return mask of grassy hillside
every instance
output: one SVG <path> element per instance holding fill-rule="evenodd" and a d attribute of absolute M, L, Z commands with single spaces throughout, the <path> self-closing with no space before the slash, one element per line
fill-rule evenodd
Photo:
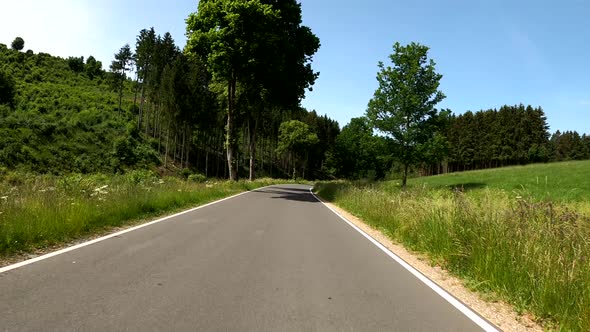
<path fill-rule="evenodd" d="M 465 279 L 472 288 L 485 292 L 490 292 L 511 303 L 519 310 L 531 312 L 546 322 L 547 326 L 566 331 L 590 331 L 590 234 L 590 161 L 580 161 L 451 174 L 440 176 L 412 179 L 407 191 L 402 191 L 397 181 L 372 183 L 330 182 L 316 184 L 316 190 L 320 195 L 361 218 L 370 225 L 413 250 L 424 253 L 436 264 Z"/>
<path fill-rule="evenodd" d="M 549 200 L 563 202 L 581 202 L 590 200 L 590 161 L 579 161 L 575 162 L 564 162 L 510 167 L 468 172 L 460 172 L 428 177 L 416 178 L 409 181 L 411 186 L 425 186 L 429 188 L 456 188 L 466 191 L 488 188 L 499 189 L 517 196 L 539 200 Z M 394 181 L 389 185 L 395 185 Z"/>
<path fill-rule="evenodd" d="M 0 72 L 15 84 L 13 103 L 0 106 L 0 167 L 43 173 L 98 172 L 112 172 L 139 164 L 143 166 L 156 162 L 155 154 L 152 148 L 144 143 L 135 129 L 131 113 L 133 98 L 131 83 L 127 82 L 122 112 L 118 113 L 118 98 L 109 85 L 109 74 L 99 69 L 92 73 L 85 70 L 84 64 L 42 53 L 36 54 L 32 52 L 22 53 L 0 46 Z"/>

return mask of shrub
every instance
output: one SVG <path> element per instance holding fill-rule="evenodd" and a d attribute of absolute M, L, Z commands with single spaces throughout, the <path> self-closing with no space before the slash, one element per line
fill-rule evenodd
<path fill-rule="evenodd" d="M 206 176 L 202 174 L 197 173 L 195 174 L 190 174 L 187 179 L 192 182 L 198 183 L 202 183 L 206 181 L 207 180 Z"/>

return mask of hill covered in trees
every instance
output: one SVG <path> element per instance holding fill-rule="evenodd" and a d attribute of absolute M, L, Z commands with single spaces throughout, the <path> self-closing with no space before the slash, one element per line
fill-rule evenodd
<path fill-rule="evenodd" d="M 35 54 L 32 50 L 23 53 L 0 44 L 0 85 L 4 86 L 0 108 L 0 166 L 43 173 L 94 172 L 105 172 L 116 171 L 122 167 L 152 164 L 157 159 L 154 150 L 141 138 L 128 120 L 131 113 L 131 103 L 125 99 L 124 112 L 117 112 L 117 98 L 110 88 L 111 74 L 102 70 L 101 65 L 91 55 L 85 62 L 83 58 L 62 59 L 43 53 Z M 131 85 L 127 83 L 125 93 L 130 94 Z M 130 151 L 123 151 L 126 143 L 131 146 Z"/>
<path fill-rule="evenodd" d="M 32 172 L 61 174 L 68 173 L 120 172 L 135 168 L 156 168 L 175 170 L 184 174 L 199 173 L 211 177 L 227 177 L 225 130 L 226 121 L 224 91 L 214 81 L 198 59 L 187 57 L 176 45 L 170 34 L 157 35 L 153 28 L 140 31 L 133 49 L 126 44 L 115 56 L 108 72 L 92 57 L 72 57 L 65 59 L 31 51 L 23 52 L 0 44 L 0 167 Z M 244 110 L 236 116 L 237 131 L 236 164 L 240 177 L 248 176 L 251 165 L 249 151 L 253 145 L 254 154 L 252 162 L 260 176 L 291 177 L 296 167 L 296 176 L 302 176 L 307 168 L 306 177 L 325 177 L 325 156 L 339 132 L 339 126 L 335 121 L 304 109 L 295 104 L 290 107 L 263 107 L 260 115 L 255 120 Z M 294 119 L 308 126 L 318 138 L 317 142 L 309 146 L 305 154 L 278 153 L 280 124 Z M 247 104 L 246 96 L 240 96 L 239 103 Z M 255 129 L 258 137 L 254 143 L 251 135 Z"/>

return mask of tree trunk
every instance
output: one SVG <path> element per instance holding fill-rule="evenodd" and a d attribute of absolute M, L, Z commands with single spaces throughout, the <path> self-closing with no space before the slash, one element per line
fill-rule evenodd
<path fill-rule="evenodd" d="M 119 90 L 119 105 L 118 110 L 120 116 L 121 114 L 122 101 L 123 91 L 124 81 L 122 78 Z"/>
<path fill-rule="evenodd" d="M 237 167 L 234 160 L 235 144 L 234 121 L 235 103 L 236 81 L 233 75 L 228 84 L 228 109 L 226 141 L 227 155 L 228 168 L 229 174 L 229 179 L 232 181 L 237 181 Z"/>
<path fill-rule="evenodd" d="M 257 122 L 258 121 L 254 120 L 254 124 L 252 127 L 251 122 L 249 119 L 248 123 L 249 131 L 249 151 L 250 155 L 249 172 L 249 181 L 253 181 L 255 177 L 255 169 L 254 171 L 255 163 L 256 141 L 256 132 Z"/>
<path fill-rule="evenodd" d="M 402 182 L 402 187 L 405 191 L 406 188 L 407 180 L 408 170 L 408 166 L 410 166 L 406 163 L 405 165 L 404 163 L 404 170 Z"/>
<path fill-rule="evenodd" d="M 167 131 L 166 144 L 165 142 L 166 148 L 165 146 L 164 163 L 164 168 L 168 167 L 167 166 L 167 161 L 169 150 L 169 144 L 170 130 L 170 126 L 169 126 Z"/>
<path fill-rule="evenodd" d="M 133 111 L 135 111 L 137 100 L 138 93 L 139 87 L 138 76 L 136 73 L 136 85 L 135 89 L 134 98 Z"/>
<path fill-rule="evenodd" d="M 206 150 L 205 159 L 205 177 L 208 177 L 208 166 L 209 152 L 210 151 Z"/>
<path fill-rule="evenodd" d="M 144 88 L 145 82 L 143 81 L 142 80 L 141 87 L 140 104 L 138 118 L 138 130 L 142 131 L 141 130 L 141 123 L 143 115 L 143 108 L 144 106 L 145 92 Z"/>

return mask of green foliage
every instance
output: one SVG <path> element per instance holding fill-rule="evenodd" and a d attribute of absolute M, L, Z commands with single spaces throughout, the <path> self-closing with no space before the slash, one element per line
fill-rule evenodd
<path fill-rule="evenodd" d="M 573 160 L 581 160 L 590 159 L 590 138 L 587 134 L 581 135 L 574 131 L 567 131 L 563 133 L 556 131 L 552 136 L 549 144 L 554 160 L 558 161 Z"/>
<path fill-rule="evenodd" d="M 187 54 L 198 57 L 206 64 L 215 81 L 222 82 L 227 88 L 227 108 L 226 145 L 230 179 L 236 180 L 238 170 L 234 158 L 238 148 L 239 116 L 245 113 L 248 125 L 249 150 L 251 160 L 250 179 L 253 174 L 257 123 L 261 122 L 265 110 L 277 107 L 296 107 L 303 96 L 305 89 L 310 87 L 318 76 L 311 68 L 309 61 L 319 47 L 319 39 L 306 27 L 301 25 L 301 7 L 296 1 L 273 1 L 251 0 L 247 1 L 225 0 L 200 1 L 198 11 L 190 15 L 187 21 L 187 30 L 188 40 L 186 50 Z"/>
<path fill-rule="evenodd" d="M 91 80 L 98 76 L 101 76 L 103 72 L 102 69 L 102 64 L 101 62 L 96 60 L 93 56 L 89 56 L 84 67 L 84 70 L 87 75 Z"/>
<path fill-rule="evenodd" d="M 440 117 L 448 116 L 447 112 L 440 112 L 434 108 L 436 104 L 445 98 L 444 94 L 438 90 L 442 75 L 435 73 L 435 62 L 427 57 L 428 47 L 415 43 L 404 46 L 397 43 L 393 46 L 394 52 L 390 57 L 394 67 L 386 66 L 380 61 L 379 66 L 380 70 L 377 76 L 379 85 L 368 105 L 367 116 L 376 128 L 392 139 L 393 157 L 404 165 L 403 183 L 405 187 L 408 171 L 408 167 L 422 162 L 434 155 L 431 149 L 444 150 L 438 145 L 443 141 L 435 135 L 441 128 Z"/>
<path fill-rule="evenodd" d="M 12 49 L 16 51 L 20 51 L 25 48 L 24 47 L 25 43 L 23 38 L 19 37 L 16 37 L 13 41 L 11 45 Z"/>
<path fill-rule="evenodd" d="M 4 70 L 0 69 L 0 105 L 5 104 L 3 105 L 13 106 L 16 90 L 15 83 L 11 76 L 7 74 Z"/>
<path fill-rule="evenodd" d="M 15 50 L 3 49 L 0 53 L 0 63 L 4 64 L 3 72 L 10 73 L 8 77 L 14 81 L 13 109 L 0 105 L 0 166 L 42 173 L 63 174 L 73 172 L 85 173 L 122 171 L 128 168 L 149 167 L 158 163 L 156 152 L 128 127 L 136 128 L 127 116 L 118 116 L 113 112 L 116 108 L 117 96 L 111 92 L 105 81 L 100 78 L 103 72 L 95 67 L 95 79 L 91 81 L 87 75 L 81 75 L 71 70 L 69 61 L 41 53 L 28 56 L 21 63 Z M 126 97 L 122 108 L 129 108 L 129 101 Z M 127 82 L 124 87 L 125 96 L 129 95 Z"/>
<path fill-rule="evenodd" d="M 311 147 L 319 143 L 319 139 L 315 133 L 313 133 L 308 125 L 298 120 L 293 120 L 282 123 L 279 129 L 279 143 L 277 149 L 277 153 L 292 153 L 299 154 L 303 153 Z"/>
<path fill-rule="evenodd" d="M 298 159 L 302 169 L 302 177 L 305 178 L 305 171 L 308 159 L 308 151 L 318 144 L 319 140 L 317 136 L 310 128 L 307 124 L 297 120 L 292 120 L 281 123 L 279 130 L 279 140 L 277 148 L 277 154 L 283 154 L 288 153 L 292 161 L 293 167 L 293 172 L 292 177 L 297 178 L 297 168 L 294 159 Z"/>
<path fill-rule="evenodd" d="M 191 174 L 187 177 L 188 181 L 189 181 L 197 183 L 201 183 L 206 182 L 207 179 L 205 175 L 197 173 L 198 174 Z"/>
<path fill-rule="evenodd" d="M 330 161 L 330 167 L 334 168 L 334 175 L 346 178 L 382 178 L 387 167 L 382 157 L 388 153 L 385 150 L 387 142 L 385 138 L 377 136 L 373 134 L 373 128 L 366 117 L 352 118 L 350 123 L 343 127 L 342 132 L 337 136 Z"/>
<path fill-rule="evenodd" d="M 127 77 L 127 72 L 131 70 L 131 66 L 133 61 L 133 54 L 130 48 L 129 44 L 125 44 L 115 55 L 115 60 L 112 61 L 110 68 L 112 74 L 111 77 L 111 85 L 113 89 L 118 92 L 119 98 L 119 106 L 118 110 L 121 111 L 121 107 L 123 94 L 124 84 Z"/>
<path fill-rule="evenodd" d="M 85 64 L 84 63 L 84 57 L 82 56 L 80 57 L 70 57 L 68 58 L 68 62 L 69 68 L 73 71 L 77 73 L 83 72 Z"/>
<path fill-rule="evenodd" d="M 323 198 L 331 201 L 361 218 L 368 224 L 415 251 L 425 253 L 432 262 L 469 281 L 471 286 L 483 292 L 490 292 L 543 320 L 550 322 L 564 331 L 588 331 L 590 327 L 590 265 L 584 263 L 590 253 L 588 223 L 590 219 L 590 205 L 587 200 L 590 190 L 587 180 L 590 176 L 590 162 L 585 161 L 456 173 L 440 176 L 410 179 L 407 190 L 402 191 L 398 182 L 383 182 L 370 184 L 343 182 L 319 183 L 315 188 Z"/>
<path fill-rule="evenodd" d="M 513 106 L 502 106 L 499 110 L 493 109 L 474 113 L 468 112 L 452 117 L 446 133 L 450 146 L 450 151 L 448 161 L 448 171 L 466 170 L 540 162 L 545 162 L 551 160 L 548 137 L 549 137 L 547 121 L 544 112 L 540 107 L 536 108 L 520 104 Z"/>

